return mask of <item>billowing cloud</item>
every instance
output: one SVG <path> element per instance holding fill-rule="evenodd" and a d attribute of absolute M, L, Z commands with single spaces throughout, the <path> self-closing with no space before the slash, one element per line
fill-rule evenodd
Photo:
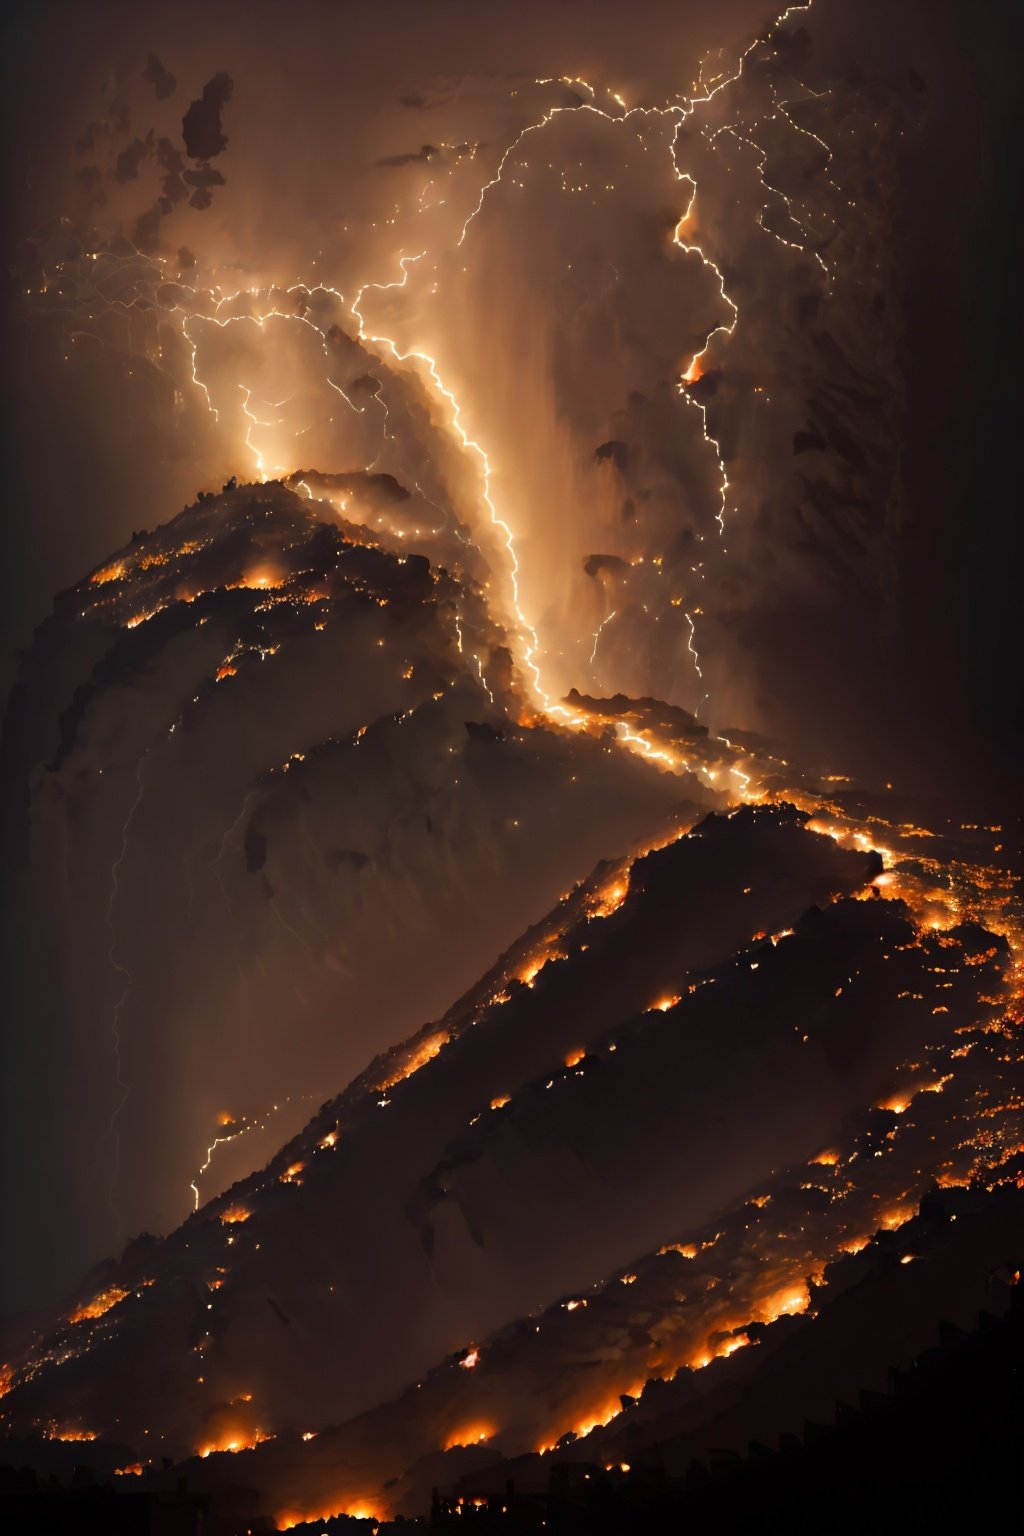
<path fill-rule="evenodd" d="M 227 146 L 228 140 L 222 129 L 221 113 L 231 99 L 233 91 L 233 80 L 224 72 L 218 72 L 203 88 L 201 96 L 192 102 L 182 120 L 182 134 L 187 155 L 195 160 L 207 161 L 221 154 Z"/>

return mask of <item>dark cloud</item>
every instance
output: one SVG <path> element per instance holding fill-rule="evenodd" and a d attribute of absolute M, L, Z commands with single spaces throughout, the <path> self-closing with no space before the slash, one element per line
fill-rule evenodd
<path fill-rule="evenodd" d="M 377 160 L 376 165 L 384 167 L 404 167 L 412 164 L 426 163 L 438 157 L 441 153 L 440 149 L 425 143 L 418 152 L 385 156 Z"/>
<path fill-rule="evenodd" d="M 233 81 L 225 72 L 219 72 L 204 86 L 201 97 L 192 102 L 182 120 L 182 132 L 186 152 L 190 158 L 206 162 L 222 153 L 229 141 L 222 130 L 221 112 L 231 99 L 233 91 Z"/>
<path fill-rule="evenodd" d="M 189 199 L 189 205 L 194 208 L 205 209 L 211 205 L 213 187 L 224 185 L 225 179 L 218 169 L 202 164 L 197 170 L 185 170 L 179 180 L 194 189 Z M 179 183 L 176 174 L 172 174 L 166 181 L 170 191 L 168 195 L 173 197 Z"/>
<path fill-rule="evenodd" d="M 157 99 L 162 101 L 172 94 L 176 88 L 177 82 L 175 76 L 167 70 L 156 55 L 151 53 L 141 77 L 153 86 Z"/>
<path fill-rule="evenodd" d="M 170 210 L 157 205 L 138 217 L 134 225 L 133 242 L 140 251 L 151 254 L 159 250 L 160 236 L 161 214 Z"/>
<path fill-rule="evenodd" d="M 113 172 L 114 179 L 122 183 L 137 179 L 142 162 L 152 155 L 154 147 L 154 136 L 151 130 L 145 139 L 137 138 L 118 155 Z"/>

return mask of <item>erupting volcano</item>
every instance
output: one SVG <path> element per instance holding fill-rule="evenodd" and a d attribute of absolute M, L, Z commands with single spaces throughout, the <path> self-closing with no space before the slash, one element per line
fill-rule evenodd
<path fill-rule="evenodd" d="M 0 1487 L 18 1530 L 242 1531 L 653 1531 L 696 1520 L 739 1531 L 756 1518 L 809 1530 L 960 1529 L 1011 1486 L 1024 1202 L 1024 923 L 1019 802 L 1019 670 L 1009 609 L 1003 377 L 1012 221 L 1001 195 L 1013 95 L 1008 10 L 816 1 L 765 16 L 754 1 L 491 7 L 302 3 L 298 9 L 100 7 L 101 27 L 25 25 L 16 49 L 35 71 L 53 49 L 60 111 L 15 86 L 9 426 L 24 575 L 8 606 L 11 685 L 2 737 L 8 999 Z M 989 312 L 974 300 L 973 233 L 989 240 Z M 961 127 L 969 87 L 986 164 Z M 959 1460 L 937 1445 L 938 1424 L 956 1427 Z"/>

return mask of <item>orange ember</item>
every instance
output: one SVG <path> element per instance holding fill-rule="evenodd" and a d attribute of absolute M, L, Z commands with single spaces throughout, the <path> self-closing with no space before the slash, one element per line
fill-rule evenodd
<path fill-rule="evenodd" d="M 94 572 L 90 578 L 90 584 L 103 584 L 120 579 L 125 575 L 126 567 L 123 561 L 115 561 Z"/>
<path fill-rule="evenodd" d="M 667 995 L 659 999 L 650 1005 L 649 1011 L 660 1011 L 665 1012 L 669 1011 L 677 1005 L 680 1001 L 680 997 L 677 993 L 676 995 Z"/>
<path fill-rule="evenodd" d="M 327 1505 L 303 1511 L 291 1509 L 280 1512 L 276 1518 L 278 1531 L 289 1530 L 301 1523 L 317 1520 L 327 1520 L 341 1516 L 378 1522 L 387 1519 L 387 1511 L 382 1505 L 370 1498 L 358 1498 L 354 1501 L 347 1503 L 333 1502 Z"/>
<path fill-rule="evenodd" d="M 234 1204 L 221 1211 L 218 1217 L 223 1224 L 228 1225 L 242 1223 L 250 1219 L 252 1212 L 245 1206 L 238 1204 Z"/>
<path fill-rule="evenodd" d="M 116 1306 L 130 1294 L 129 1289 L 113 1286 L 99 1293 L 88 1302 L 80 1305 L 71 1313 L 68 1320 L 73 1324 L 100 1317 Z"/>
<path fill-rule="evenodd" d="M 444 1449 L 448 1450 L 481 1444 L 492 1438 L 496 1432 L 491 1425 L 480 1423 L 472 1423 L 456 1430 L 451 1433 L 445 1442 Z"/>
<path fill-rule="evenodd" d="M 440 1033 L 429 1037 L 420 1043 L 412 1053 L 385 1079 L 377 1085 L 379 1091 L 384 1091 L 411 1076 L 436 1057 L 449 1040 L 448 1034 Z"/>

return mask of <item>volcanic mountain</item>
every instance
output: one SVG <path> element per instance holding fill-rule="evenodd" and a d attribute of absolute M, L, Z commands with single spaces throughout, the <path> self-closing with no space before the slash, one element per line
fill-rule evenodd
<path fill-rule="evenodd" d="M 161 1467 L 188 1459 L 192 1487 L 255 1489 L 253 1514 L 285 1526 L 309 1515 L 422 1513 L 432 1485 L 553 1456 L 618 1461 L 620 1415 L 634 1444 L 671 1409 L 700 1438 L 740 1380 L 786 1350 L 788 1318 L 822 1311 L 897 1246 L 904 1263 L 929 1251 L 917 1205 L 938 1186 L 956 1194 L 1011 1185 L 1020 1166 L 1020 1045 L 1006 980 L 1008 944 L 976 921 L 921 921 L 931 896 L 914 860 L 841 845 L 842 832 L 783 801 L 694 817 L 633 857 L 602 863 L 517 941 L 458 1004 L 371 1063 L 260 1171 L 206 1204 L 166 1239 L 138 1238 L 118 1261 L 97 1268 L 10 1369 L 6 1422 L 19 1436 L 98 1440 L 96 1449 L 160 1485 Z M 703 1412 L 687 1384 L 713 1363 Z M 1006 1231 L 998 1222 L 978 1251 L 995 1252 Z"/>

